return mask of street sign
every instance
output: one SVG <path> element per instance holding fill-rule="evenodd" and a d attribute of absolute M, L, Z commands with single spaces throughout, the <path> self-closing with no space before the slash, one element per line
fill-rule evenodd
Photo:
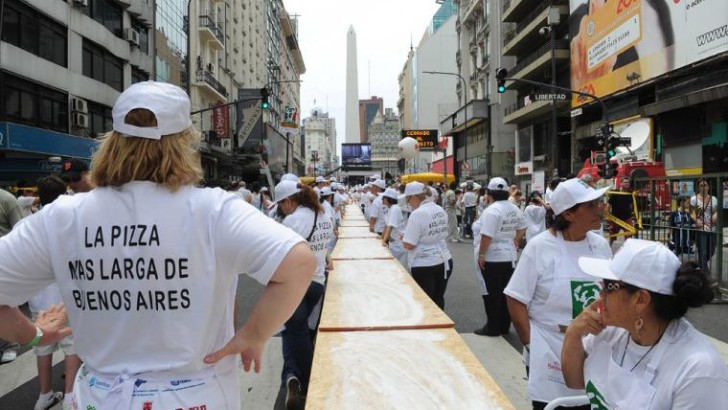
<path fill-rule="evenodd" d="M 239 133 L 238 140 L 238 146 L 242 147 L 250 135 L 254 127 L 262 115 L 262 109 L 257 106 L 253 107 L 243 108 L 244 117 L 244 121 Z"/>
<path fill-rule="evenodd" d="M 438 140 L 439 130 L 401 130 L 401 137 L 403 138 L 410 137 L 416 139 L 418 143 L 419 149 L 436 149 L 438 146 Z"/>
<path fill-rule="evenodd" d="M 573 118 L 581 115 L 583 112 L 582 108 L 577 108 L 571 111 L 571 117 Z"/>
<path fill-rule="evenodd" d="M 567 94 L 563 93 L 538 93 L 536 94 L 531 94 L 530 97 L 532 101 L 558 101 L 567 100 L 568 98 Z"/>

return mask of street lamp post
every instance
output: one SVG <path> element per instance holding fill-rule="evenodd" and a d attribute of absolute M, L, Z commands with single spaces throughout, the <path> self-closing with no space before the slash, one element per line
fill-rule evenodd
<path fill-rule="evenodd" d="M 464 127 L 463 132 L 465 136 L 464 141 L 464 161 L 467 161 L 467 147 L 468 143 L 467 138 L 467 124 L 468 126 L 467 112 L 468 96 L 466 83 L 463 77 L 458 73 L 449 72 L 433 71 L 423 71 L 423 73 L 428 74 L 446 75 L 455 76 L 459 78 L 462 87 L 464 100 L 463 104 L 464 114 Z M 454 159 L 453 157 L 454 168 L 457 168 L 457 147 L 456 146 L 453 153 Z M 457 169 L 454 169 L 453 174 L 458 175 Z M 446 154 L 445 156 L 445 166 L 446 164 Z"/>

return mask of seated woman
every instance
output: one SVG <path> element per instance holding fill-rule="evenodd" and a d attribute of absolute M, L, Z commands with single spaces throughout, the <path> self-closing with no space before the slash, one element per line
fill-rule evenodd
<path fill-rule="evenodd" d="M 612 260 L 582 257 L 578 261 L 582 271 L 605 280 L 601 298 L 584 310 L 567 328 L 562 353 L 562 371 L 567 385 L 572 388 L 585 388 L 592 408 L 653 409 L 723 409 L 728 401 L 728 369 L 711 342 L 683 317 L 689 307 L 698 307 L 710 301 L 713 296 L 705 273 L 693 262 L 682 263 L 667 247 L 659 243 L 629 238 Z"/>

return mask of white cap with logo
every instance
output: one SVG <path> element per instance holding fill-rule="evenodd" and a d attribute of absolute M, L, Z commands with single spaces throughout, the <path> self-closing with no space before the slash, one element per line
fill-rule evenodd
<path fill-rule="evenodd" d="M 179 87 L 169 83 L 148 81 L 133 84 L 119 95 L 112 110 L 113 130 L 123 135 L 158 140 L 163 136 L 179 133 L 192 126 L 190 115 L 191 105 L 188 95 Z M 155 116 L 157 123 L 157 127 L 143 127 L 127 124 L 126 119 L 127 114 L 134 109 L 145 109 L 151 111 Z"/>
<path fill-rule="evenodd" d="M 489 182 L 487 188 L 490 191 L 507 191 L 509 190 L 509 186 L 507 182 L 504 178 L 498 177 L 493 177 Z"/>
<path fill-rule="evenodd" d="M 681 263 L 677 256 L 665 246 L 658 242 L 630 238 L 626 240 L 622 247 L 611 260 L 598 258 L 584 257 L 579 257 L 579 266 L 587 274 L 604 279 L 624 282 L 637 287 L 661 294 L 672 295 L 674 282 Z"/>
<path fill-rule="evenodd" d="M 322 188 L 321 187 L 319 196 L 322 197 L 333 195 L 333 192 L 331 188 L 327 186 L 326 186 Z"/>
<path fill-rule="evenodd" d="M 611 186 L 596 190 L 592 188 L 585 182 L 578 178 L 573 178 L 559 184 L 552 194 L 549 203 L 556 216 L 578 204 L 588 202 L 600 198 L 611 188 Z"/>

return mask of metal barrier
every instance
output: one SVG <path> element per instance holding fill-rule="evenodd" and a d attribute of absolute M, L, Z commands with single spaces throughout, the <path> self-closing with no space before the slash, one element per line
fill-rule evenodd
<path fill-rule="evenodd" d="M 637 230 L 636 237 L 662 242 L 669 246 L 682 261 L 694 260 L 704 269 L 710 272 L 711 279 L 717 282 L 718 295 L 722 301 L 728 301 L 728 228 L 725 223 L 728 212 L 728 173 L 720 173 L 688 177 L 683 176 L 667 177 L 640 177 L 632 179 L 632 186 L 635 191 L 636 219 L 641 221 L 642 228 Z M 699 191 L 698 183 L 703 181 L 707 182 L 712 199 L 701 206 L 696 203 L 696 195 Z"/>

